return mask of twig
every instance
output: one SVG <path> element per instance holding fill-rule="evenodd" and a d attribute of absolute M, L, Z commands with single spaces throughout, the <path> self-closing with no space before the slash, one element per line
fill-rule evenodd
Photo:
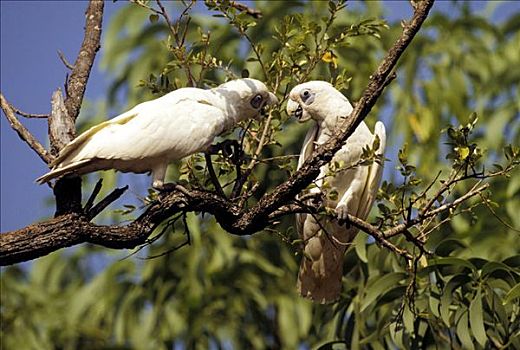
<path fill-rule="evenodd" d="M 86 216 L 90 219 L 92 219 L 96 216 L 109 205 L 116 200 L 128 189 L 128 185 L 125 186 L 121 188 L 117 188 L 114 190 L 112 192 L 99 202 L 86 213 Z"/>
<path fill-rule="evenodd" d="M 102 187 L 102 184 L 103 180 L 101 177 L 96 184 L 92 192 L 83 209 L 85 213 L 86 212 L 89 212 L 92 208 L 94 202 Z"/>
<path fill-rule="evenodd" d="M 399 248 L 387 240 L 387 238 L 383 232 L 378 228 L 367 222 L 348 213 L 347 218 L 347 223 L 361 230 L 374 238 L 382 246 L 389 249 L 409 261 L 413 260 L 413 258 L 406 250 Z M 311 214 L 318 224 L 320 223 L 314 215 L 317 211 L 319 205 L 315 206 L 306 204 L 301 200 L 299 200 L 297 205 L 290 205 L 280 208 L 280 210 L 271 214 L 270 220 L 280 216 L 286 215 L 290 213 L 304 213 Z"/>
<path fill-rule="evenodd" d="M 149 256 L 144 259 L 145 260 L 153 259 L 167 255 L 173 252 L 178 250 L 183 247 L 187 245 L 191 245 L 191 238 L 189 228 L 187 224 L 186 218 L 186 214 L 182 213 L 181 215 L 184 227 L 184 232 L 187 238 L 184 242 L 162 253 L 154 255 Z M 167 225 L 158 236 L 155 236 L 158 238 L 163 235 L 168 227 L 171 227 L 173 233 L 175 233 L 174 223 L 177 221 L 179 217 L 177 217 L 173 220 L 170 220 L 167 224 Z"/>
<path fill-rule="evenodd" d="M 251 181 L 246 188 L 246 189 L 242 194 L 238 203 L 238 207 L 242 209 L 250 197 L 253 196 L 260 186 L 260 182 L 254 182 L 251 188 L 251 183 Z"/>
<path fill-rule="evenodd" d="M 443 183 L 442 185 L 432 198 L 428 201 L 426 205 L 423 207 L 421 212 L 423 213 L 427 212 L 439 197 L 454 184 L 460 171 L 460 169 L 451 174 L 448 180 Z"/>
<path fill-rule="evenodd" d="M 59 57 L 62 62 L 68 69 L 72 70 L 74 69 L 74 65 L 70 64 L 65 57 L 62 51 L 58 50 L 57 52 Z"/>
<path fill-rule="evenodd" d="M 49 114 L 41 114 L 27 113 L 10 104 L 10 106 L 15 113 L 23 117 L 31 119 L 45 119 L 49 117 Z"/>
<path fill-rule="evenodd" d="M 406 260 L 410 261 L 414 259 L 406 250 L 398 248 L 393 244 L 387 240 L 387 236 L 376 227 L 350 214 L 348 214 L 347 218 L 349 223 L 366 233 L 373 237 L 379 244 L 388 249 L 399 255 L 403 256 Z"/>
<path fill-rule="evenodd" d="M 214 186 L 217 193 L 221 196 L 225 198 L 227 198 L 226 197 L 215 173 L 211 159 L 211 157 L 209 153 L 204 153 L 206 164 L 210 177 L 211 180 Z"/>
<path fill-rule="evenodd" d="M 425 213 L 421 214 L 414 218 L 404 223 L 398 225 L 390 229 L 384 231 L 384 237 L 389 238 L 397 235 L 402 233 L 409 228 L 423 221 L 428 218 L 435 216 L 445 211 L 456 207 L 466 200 L 479 194 L 483 191 L 489 187 L 489 184 L 485 184 L 481 186 L 474 188 L 462 196 L 453 201 L 454 202 L 447 203 Z"/>
<path fill-rule="evenodd" d="M 269 126 L 272 119 L 272 115 L 271 112 L 265 122 L 263 130 L 256 149 L 249 164 L 242 175 L 239 178 L 237 175 L 237 180 L 233 188 L 232 195 L 232 199 L 240 195 L 240 191 L 243 185 L 248 178 L 251 174 L 255 166 L 258 162 L 258 158 L 264 146 L 265 139 L 267 134 L 269 130 Z"/>
<path fill-rule="evenodd" d="M 490 205 L 487 198 L 486 198 L 481 194 L 483 193 L 479 193 L 480 198 L 481 196 L 482 201 L 484 204 L 492 214 L 501 224 L 510 229 L 516 232 L 520 232 L 520 230 L 514 227 L 501 218 L 500 217 L 496 212 Z"/>
<path fill-rule="evenodd" d="M 14 111 L 1 93 L 0 94 L 0 106 L 4 113 L 11 126 L 17 133 L 20 138 L 29 145 L 30 148 L 34 150 L 43 161 L 48 164 L 54 159 L 50 154 L 41 144 L 29 131 L 27 128 L 25 128 L 17 118 L 14 113 Z"/>
<path fill-rule="evenodd" d="M 246 32 L 247 27 L 245 28 L 234 20 L 234 19 L 228 12 L 226 6 L 230 6 L 236 8 L 236 6 L 233 6 L 232 2 L 225 4 L 221 3 L 223 2 L 218 0 L 215 2 L 220 5 L 224 5 L 223 7 L 219 7 L 220 12 L 229 20 L 230 24 L 234 26 L 238 30 L 239 34 L 247 40 L 251 47 L 262 70 L 264 77 L 265 81 L 269 81 L 269 76 L 267 72 L 266 68 L 264 64 L 259 50 L 251 38 Z"/>
<path fill-rule="evenodd" d="M 154 9 L 145 5 L 144 6 L 150 9 L 164 18 L 168 26 L 174 37 L 178 49 L 184 45 L 185 36 L 187 31 L 188 20 L 184 29 L 184 32 L 182 40 L 179 36 L 179 27 L 182 19 L 193 5 L 194 4 L 193 0 L 184 10 L 179 17 L 177 27 L 174 26 L 165 8 L 160 0 L 155 0 L 160 9 L 160 12 Z M 177 57 L 183 64 L 183 68 L 185 71 L 189 86 L 195 86 L 194 82 L 194 78 L 191 71 L 190 67 L 186 60 L 186 56 L 183 50 L 179 56 L 178 51 L 173 52 Z"/>
<path fill-rule="evenodd" d="M 239 28 L 239 30 L 249 43 L 253 51 L 254 52 L 259 64 L 261 67 L 264 77 L 264 78 L 267 82 L 269 79 L 269 75 L 267 72 L 265 65 L 263 61 L 259 50 L 251 38 L 245 31 L 246 30 L 240 30 Z"/>
<path fill-rule="evenodd" d="M 252 8 L 249 7 L 244 4 L 239 3 L 235 1 L 230 1 L 229 4 L 230 6 L 248 14 L 256 19 L 258 19 L 262 18 L 262 13 L 260 10 Z"/>

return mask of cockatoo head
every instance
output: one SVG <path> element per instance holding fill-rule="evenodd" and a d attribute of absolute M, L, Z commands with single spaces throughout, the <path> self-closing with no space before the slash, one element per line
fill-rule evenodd
<path fill-rule="evenodd" d="M 255 79 L 246 78 L 229 81 L 216 87 L 216 91 L 224 96 L 229 107 L 233 108 L 239 119 L 240 120 L 245 120 L 251 118 L 259 119 L 265 112 L 266 107 L 278 104 L 279 102 L 276 96 L 268 90 L 264 83 Z"/>
<path fill-rule="evenodd" d="M 319 122 L 324 120 L 328 117 L 334 116 L 347 115 L 351 112 L 351 107 L 346 97 L 333 87 L 330 83 L 323 81 L 310 81 L 294 87 L 289 94 L 289 99 L 287 105 L 287 113 L 295 117 L 301 122 L 307 121 L 311 118 Z M 350 108 L 350 110 L 340 110 L 345 108 L 345 101 Z"/>

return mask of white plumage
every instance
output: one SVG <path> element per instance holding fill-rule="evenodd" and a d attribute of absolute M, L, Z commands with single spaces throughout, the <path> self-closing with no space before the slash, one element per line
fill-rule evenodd
<path fill-rule="evenodd" d="M 223 84 L 215 88 L 206 90 L 197 88 L 181 88 L 154 100 L 142 103 L 128 111 L 112 119 L 97 125 L 84 132 L 63 148 L 56 159 L 50 165 L 53 170 L 37 179 L 37 183 L 44 183 L 66 174 L 73 173 L 79 175 L 100 170 L 114 169 L 124 172 L 142 173 L 151 171 L 153 176 L 153 187 L 159 188 L 163 186 L 167 165 L 171 162 L 207 149 L 219 134 L 234 127 L 240 121 L 259 116 L 264 107 L 279 102 L 274 94 L 270 93 L 262 82 L 252 79 L 238 79 Z"/>
<path fill-rule="evenodd" d="M 355 236 L 358 230 L 352 227 L 341 226 L 336 222 L 326 218 L 313 216 L 309 214 L 297 215 L 297 229 L 304 242 L 304 255 L 301 262 L 298 278 L 298 289 L 302 295 L 318 302 L 325 303 L 334 301 L 339 297 L 341 290 L 341 280 L 343 273 L 343 257 L 346 249 Z M 329 140 L 336 125 L 342 121 L 342 117 L 348 117 L 353 109 L 347 98 L 338 91 L 329 83 L 321 81 L 312 81 L 296 86 L 290 93 L 287 108 L 288 113 L 295 115 L 301 122 L 312 118 L 316 122 L 307 133 L 298 163 L 298 169 L 311 156 L 316 146 L 324 143 Z M 339 219 L 344 219 L 348 213 L 364 220 L 368 216 L 375 198 L 382 174 L 382 165 L 375 162 L 371 165 L 359 166 L 337 172 L 330 176 L 329 165 L 323 166 L 316 181 L 317 187 L 310 191 L 325 192 L 325 207 L 334 208 Z M 376 154 L 383 154 L 386 140 L 385 127 L 380 121 L 376 123 L 374 135 L 363 121 L 348 139 L 345 144 L 336 154 L 331 162 L 343 163 L 343 168 L 356 164 L 361 159 L 363 146 L 372 146 L 376 136 L 381 140 Z M 337 198 L 331 199 L 329 195 L 333 190 L 337 192 Z"/>

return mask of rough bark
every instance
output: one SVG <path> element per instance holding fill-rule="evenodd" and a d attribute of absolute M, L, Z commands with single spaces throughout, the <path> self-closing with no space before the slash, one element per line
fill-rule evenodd
<path fill-rule="evenodd" d="M 65 105 L 67 111 L 70 118 L 75 121 L 79 113 L 90 73 L 96 54 L 100 47 L 100 42 L 102 27 L 102 21 L 104 6 L 104 0 L 91 0 L 88 5 L 86 12 L 86 21 L 84 38 L 79 52 L 73 67 L 73 69 L 67 83 L 67 87 Z"/>
<path fill-rule="evenodd" d="M 57 156 L 60 150 L 67 144 L 75 138 L 75 122 L 69 115 L 65 106 L 62 94 L 60 88 L 53 93 L 51 101 L 51 113 L 48 119 L 48 133 L 50 142 L 51 152 L 52 156 Z M 65 177 L 57 180 L 53 188 L 53 192 L 55 197 L 56 205 L 55 217 L 70 213 L 80 213 L 82 209 L 81 206 L 81 178 L 77 176 Z"/>

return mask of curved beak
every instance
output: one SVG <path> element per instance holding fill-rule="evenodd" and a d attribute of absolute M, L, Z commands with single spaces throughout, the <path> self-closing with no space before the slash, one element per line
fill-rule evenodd
<path fill-rule="evenodd" d="M 288 115 L 297 118 L 299 122 L 303 122 L 309 119 L 311 117 L 310 116 L 306 114 L 304 118 L 304 113 L 303 109 L 300 104 L 291 99 L 289 99 L 287 104 L 287 108 L 286 108 Z"/>
<path fill-rule="evenodd" d="M 260 119 L 263 117 L 265 117 L 267 113 L 267 107 L 271 107 L 279 104 L 279 101 L 275 94 L 269 92 L 269 97 L 268 99 L 261 108 L 260 112 L 255 119 L 259 120 Z"/>
<path fill-rule="evenodd" d="M 269 98 L 266 104 L 270 106 L 277 105 L 279 104 L 279 101 L 275 94 L 269 92 Z"/>

